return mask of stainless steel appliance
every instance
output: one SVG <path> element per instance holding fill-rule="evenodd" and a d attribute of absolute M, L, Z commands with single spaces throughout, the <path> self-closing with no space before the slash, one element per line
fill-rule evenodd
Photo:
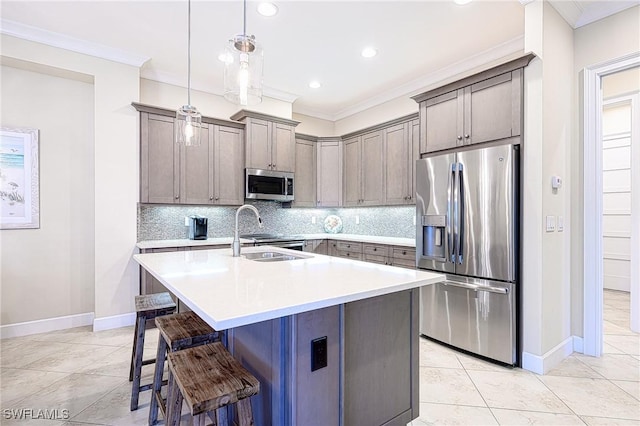
<path fill-rule="evenodd" d="M 445 283 L 423 287 L 421 299 L 421 334 L 462 349 L 509 364 L 518 364 L 517 341 L 518 244 L 519 204 L 519 145 L 502 145 L 437 155 L 417 160 L 416 177 L 416 259 L 418 268 L 447 273 Z"/>
<path fill-rule="evenodd" d="M 249 199 L 272 200 L 286 202 L 294 200 L 294 174 L 289 172 L 276 171 L 246 168 L 245 177 L 245 198 Z"/>
<path fill-rule="evenodd" d="M 240 235 L 240 238 L 253 240 L 255 246 L 260 246 L 267 245 L 292 249 L 293 250 L 303 251 L 304 243 L 304 238 L 300 236 L 286 236 L 282 234 L 246 234 L 244 235 Z"/>
<path fill-rule="evenodd" d="M 189 216 L 189 239 L 194 240 L 206 240 L 207 238 L 208 218 L 195 215 Z"/>

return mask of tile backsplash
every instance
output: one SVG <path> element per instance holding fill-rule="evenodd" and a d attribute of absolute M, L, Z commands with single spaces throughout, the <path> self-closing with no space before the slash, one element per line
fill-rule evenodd
<path fill-rule="evenodd" d="M 241 212 L 239 218 L 239 229 L 241 234 L 256 233 L 278 233 L 292 235 L 324 232 L 323 225 L 325 218 L 329 215 L 336 215 L 341 218 L 343 225 L 342 233 L 409 238 L 415 238 L 415 227 L 414 222 L 415 206 L 344 208 L 319 209 L 315 208 L 282 208 L 280 203 L 275 202 L 255 201 L 249 203 L 255 206 L 259 211 L 265 226 L 260 229 L 253 213 L 249 211 Z M 208 217 L 208 238 L 232 237 L 237 207 L 199 206 L 181 206 L 138 204 L 138 241 L 165 239 L 182 239 L 188 237 L 188 229 L 185 225 L 185 216 L 198 215 Z M 314 217 L 316 222 L 312 223 Z"/>

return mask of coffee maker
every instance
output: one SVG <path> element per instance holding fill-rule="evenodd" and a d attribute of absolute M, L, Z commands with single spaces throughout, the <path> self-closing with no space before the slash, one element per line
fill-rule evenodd
<path fill-rule="evenodd" d="M 202 217 L 197 215 L 189 216 L 189 239 L 194 240 L 207 240 L 207 223 L 208 221 L 206 217 Z"/>

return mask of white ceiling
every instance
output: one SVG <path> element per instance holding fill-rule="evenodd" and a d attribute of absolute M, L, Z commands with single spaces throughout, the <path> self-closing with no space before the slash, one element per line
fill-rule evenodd
<path fill-rule="evenodd" d="M 249 2 L 247 9 L 247 33 L 254 34 L 264 49 L 264 82 L 266 95 L 294 101 L 294 112 L 335 120 L 372 105 L 424 87 L 425 77 L 441 75 L 443 69 L 472 62 L 479 54 L 503 56 L 522 49 L 522 37 L 524 30 L 524 7 L 519 0 L 478 0 L 461 7 L 450 1 L 275 1 L 280 11 L 275 17 L 267 18 L 256 14 L 257 2 Z M 132 63 L 142 63 L 141 75 L 145 78 L 186 86 L 187 68 L 187 1 L 3 1 L 1 10 L 2 32 L 108 57 L 125 57 Z M 217 58 L 230 37 L 242 31 L 242 1 L 194 1 L 192 5 L 192 84 L 195 89 L 217 94 L 222 94 L 223 66 Z M 370 59 L 361 58 L 360 51 L 367 44 L 378 48 L 378 55 Z M 603 2 L 580 1 L 583 10 L 592 10 L 600 3 L 617 4 L 626 2 L 607 1 Z M 321 89 L 310 89 L 307 84 L 314 78 L 322 83 Z"/>

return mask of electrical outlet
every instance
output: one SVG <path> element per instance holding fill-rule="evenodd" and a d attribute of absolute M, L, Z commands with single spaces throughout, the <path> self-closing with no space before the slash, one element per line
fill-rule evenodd
<path fill-rule="evenodd" d="M 323 336 L 325 337 L 318 338 L 311 341 L 311 370 L 312 372 L 322 368 L 327 367 L 328 362 L 327 357 L 327 336 Z"/>
<path fill-rule="evenodd" d="M 356 225 L 360 224 L 360 222 L 359 215 L 356 215 L 355 218 L 355 223 Z"/>
<path fill-rule="evenodd" d="M 413 224 L 415 227 L 416 223 L 416 215 L 414 215 L 413 218 Z"/>
<path fill-rule="evenodd" d="M 557 223 L 557 228 L 558 232 L 563 232 L 564 228 L 564 220 L 563 216 L 558 216 Z"/>
<path fill-rule="evenodd" d="M 312 216 L 311 222 L 312 224 L 316 224 L 316 217 L 314 216 Z"/>
<path fill-rule="evenodd" d="M 189 218 L 190 217 L 186 216 L 185 215 L 184 226 L 189 226 Z"/>

